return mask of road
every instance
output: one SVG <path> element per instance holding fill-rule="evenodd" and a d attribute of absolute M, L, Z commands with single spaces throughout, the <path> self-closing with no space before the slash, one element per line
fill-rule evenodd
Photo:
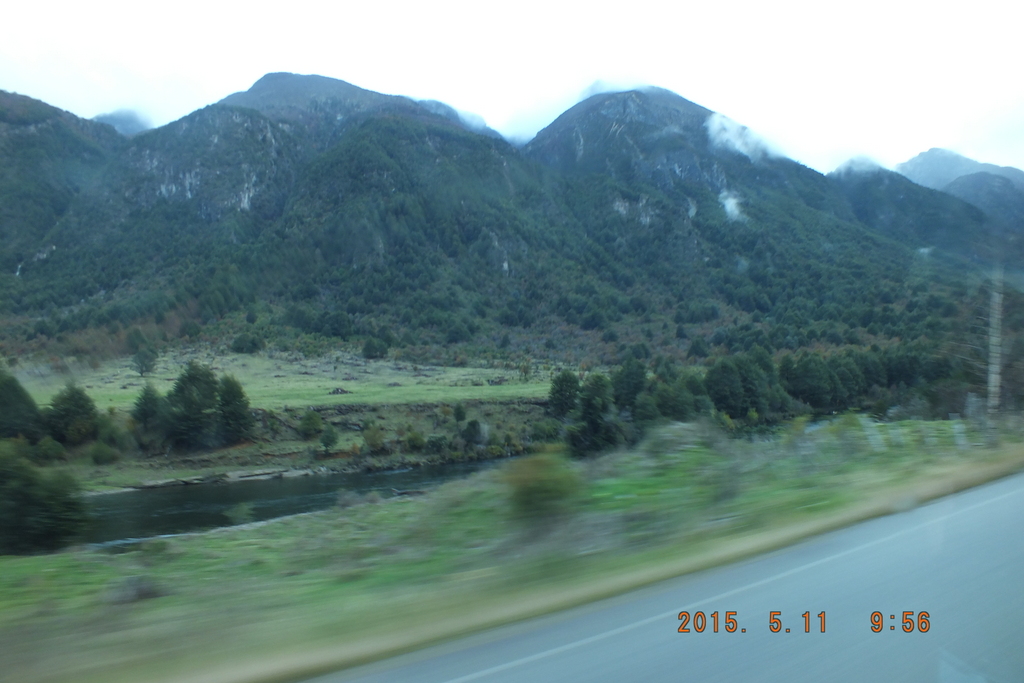
<path fill-rule="evenodd" d="M 1017 475 L 900 513 L 873 520 L 743 562 L 675 579 L 587 606 L 493 630 L 376 663 L 314 679 L 316 683 L 362 682 L 417 683 L 624 681 L 920 681 L 950 683 L 995 683 L 1024 680 L 1024 475 Z M 690 633 L 678 634 L 680 610 L 691 613 Z M 694 632 L 693 614 L 703 611 L 708 621 L 703 633 Z M 768 627 L 772 611 L 781 612 L 782 630 L 774 634 Z M 736 611 L 737 631 L 725 632 L 725 611 Z M 923 634 L 916 626 L 920 611 L 929 612 L 930 629 Z M 913 611 L 914 632 L 902 631 L 902 612 Z M 871 614 L 882 612 L 882 632 L 871 631 Z M 719 633 L 712 632 L 711 612 L 719 612 Z M 825 632 L 821 634 L 818 613 L 825 612 Z M 809 612 L 810 633 L 805 632 L 804 612 Z"/>

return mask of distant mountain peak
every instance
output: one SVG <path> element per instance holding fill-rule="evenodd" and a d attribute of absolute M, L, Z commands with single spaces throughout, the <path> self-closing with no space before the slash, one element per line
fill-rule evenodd
<path fill-rule="evenodd" d="M 216 104 L 254 109 L 274 120 L 300 124 L 312 132 L 313 136 L 326 145 L 335 140 L 341 129 L 353 118 L 379 113 L 386 114 L 400 114 L 416 117 L 439 117 L 467 130 L 497 138 L 502 137 L 485 125 L 480 117 L 464 114 L 443 103 L 430 100 L 419 102 L 404 96 L 388 95 L 364 89 L 342 80 L 318 75 L 305 75 L 282 72 L 265 74 L 247 90 L 227 96 Z"/>
<path fill-rule="evenodd" d="M 895 167 L 896 171 L 918 184 L 929 188 L 941 190 L 958 178 L 963 176 L 984 172 L 1008 178 L 1020 189 L 1024 190 L 1024 171 L 1011 167 L 1002 167 L 992 164 L 979 162 L 947 149 L 932 148 Z"/>

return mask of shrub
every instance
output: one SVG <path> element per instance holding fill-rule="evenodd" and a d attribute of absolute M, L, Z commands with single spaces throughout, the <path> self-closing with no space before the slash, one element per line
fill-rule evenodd
<path fill-rule="evenodd" d="M 26 460 L 15 455 L 8 445 L 0 444 L 0 553 L 18 553 L 59 548 L 82 529 L 86 520 L 86 509 L 74 479 L 64 472 L 43 473 Z"/>
<path fill-rule="evenodd" d="M 426 441 L 426 450 L 431 453 L 443 453 L 448 447 L 448 440 L 444 435 L 434 434 L 428 437 Z"/>
<path fill-rule="evenodd" d="M 119 453 L 110 446 L 101 441 L 97 441 L 88 449 L 89 456 L 95 465 L 108 465 L 117 462 L 120 458 Z"/>
<path fill-rule="evenodd" d="M 50 436 L 46 436 L 38 442 L 35 447 L 33 460 L 38 464 L 43 465 L 66 459 L 66 451 L 64 446 Z"/>
<path fill-rule="evenodd" d="M 406 438 L 406 444 L 407 448 L 413 451 L 421 451 L 426 445 L 426 439 L 422 434 L 416 431 L 411 431 Z"/>
<path fill-rule="evenodd" d="M 556 441 L 560 438 L 561 424 L 558 420 L 547 418 L 534 423 L 531 432 L 531 440 L 541 442 L 552 442 Z"/>
<path fill-rule="evenodd" d="M 566 512 L 581 488 L 581 481 L 577 473 L 561 455 L 550 453 L 541 453 L 516 460 L 505 469 L 505 479 L 508 486 L 514 514 L 520 518 L 534 520 L 550 519 Z"/>
<path fill-rule="evenodd" d="M 308 410 L 304 414 L 300 421 L 299 425 L 297 429 L 301 437 L 306 440 L 310 439 L 323 430 L 323 422 L 321 416 L 316 411 Z"/>
<path fill-rule="evenodd" d="M 385 437 L 383 428 L 376 421 L 369 421 L 363 430 L 363 439 L 366 449 L 371 453 L 377 453 L 383 450 Z"/>
<path fill-rule="evenodd" d="M 131 447 L 130 435 L 116 423 L 112 415 L 105 414 L 98 417 L 96 423 L 97 424 L 96 433 L 97 439 L 116 449 L 125 450 Z"/>
<path fill-rule="evenodd" d="M 468 443 L 483 443 L 485 440 L 485 431 L 479 421 L 474 419 L 469 421 L 461 434 L 462 438 Z"/>
<path fill-rule="evenodd" d="M 386 357 L 388 352 L 389 346 L 385 341 L 373 337 L 369 337 L 364 344 L 362 352 L 365 358 L 370 359 L 377 359 Z"/>
<path fill-rule="evenodd" d="M 264 346 L 263 340 L 259 337 L 253 334 L 247 332 L 243 332 L 234 339 L 231 345 L 231 350 L 236 353 L 240 353 L 251 354 L 260 351 Z"/>

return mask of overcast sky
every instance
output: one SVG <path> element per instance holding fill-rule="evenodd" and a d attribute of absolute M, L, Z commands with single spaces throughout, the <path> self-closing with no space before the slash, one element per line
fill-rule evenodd
<path fill-rule="evenodd" d="M 249 86 L 265 73 L 279 71 L 332 76 L 380 92 L 440 100 L 481 117 L 507 137 L 528 138 L 576 101 L 595 80 L 620 87 L 648 84 L 664 87 L 748 126 L 786 155 L 826 173 L 854 155 L 868 156 L 889 167 L 931 147 L 945 147 L 983 161 L 1024 168 L 1024 87 L 1020 71 L 1019 14 L 1008 0 L 951 3 L 861 0 L 856 2 L 779 0 L 585 3 L 533 2 L 344 2 L 220 3 L 215 0 L 152 3 L 95 0 L 91 2 L 9 3 L 3 11 L 4 35 L 0 43 L 0 88 L 31 96 L 85 117 L 130 107 L 159 126 Z"/>

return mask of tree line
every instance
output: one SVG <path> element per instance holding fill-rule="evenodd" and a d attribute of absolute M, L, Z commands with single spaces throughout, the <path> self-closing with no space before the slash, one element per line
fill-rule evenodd
<path fill-rule="evenodd" d="M 96 464 L 114 463 L 123 451 L 138 447 L 150 450 L 167 445 L 187 449 L 234 444 L 250 436 L 255 423 L 247 396 L 238 380 L 228 374 L 218 378 L 210 368 L 193 361 L 185 367 L 165 397 L 148 383 L 135 401 L 126 425 L 112 411 L 100 412 L 91 397 L 73 382 L 56 394 L 47 407 L 40 409 L 16 377 L 0 369 L 0 553 L 56 549 L 81 532 L 87 520 L 77 481 L 65 473 L 47 470 L 47 466 L 66 459 L 70 448 L 83 452 Z"/>
<path fill-rule="evenodd" d="M 965 395 L 965 385 L 955 381 L 961 370 L 947 357 L 936 355 L 919 345 L 895 345 L 886 349 L 852 349 L 826 356 L 814 352 L 786 353 L 777 362 L 763 347 L 755 346 L 750 351 L 714 359 L 702 374 L 697 368 L 684 368 L 663 356 L 646 364 L 632 355 L 609 375 L 594 372 L 584 378 L 570 370 L 563 370 L 553 378 L 549 393 L 550 423 L 534 429 L 538 436 L 561 435 L 577 457 L 640 438 L 647 427 L 661 420 L 686 421 L 705 414 L 732 428 L 759 429 L 801 414 L 827 414 L 852 409 L 867 409 L 881 414 L 913 392 L 929 394 L 936 412 L 941 412 Z M 952 383 L 954 397 L 947 395 Z"/>

